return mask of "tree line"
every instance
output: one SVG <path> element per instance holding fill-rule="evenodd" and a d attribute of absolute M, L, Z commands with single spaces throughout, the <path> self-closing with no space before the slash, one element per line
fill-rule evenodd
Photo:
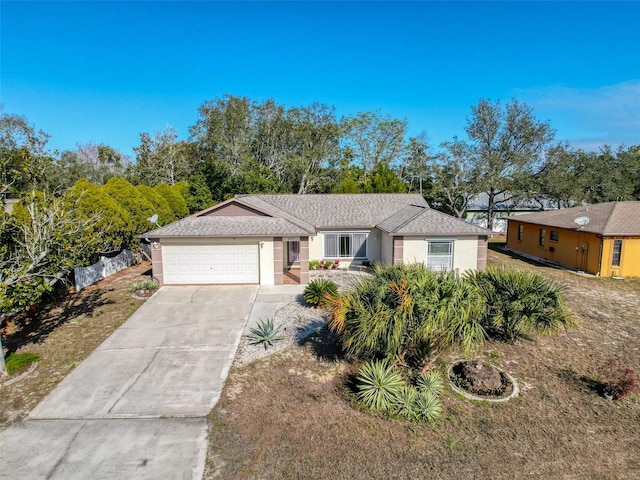
<path fill-rule="evenodd" d="M 0 199 L 21 198 L 13 215 L 1 214 L 0 283 L 3 288 L 2 312 L 34 301 L 26 294 L 11 297 L 10 291 L 48 291 L 72 265 L 87 264 L 94 252 L 136 247 L 138 235 L 154 227 L 147 219 L 155 213 L 163 225 L 238 194 L 265 193 L 355 193 L 420 192 L 432 207 L 463 218 L 472 199 L 483 192 L 488 200 L 487 218 L 491 228 L 496 205 L 532 201 L 561 208 L 582 203 L 640 199 L 640 146 L 612 148 L 603 145 L 598 152 L 584 151 L 556 141 L 550 122 L 537 119 L 529 106 L 514 99 L 505 104 L 483 98 L 471 108 L 465 127 L 465 136 L 433 146 L 425 134 L 409 137 L 407 121 L 377 112 L 364 112 L 337 118 L 334 108 L 320 103 L 286 108 L 272 100 L 255 101 L 245 97 L 227 95 L 203 103 L 185 141 L 172 126 L 159 131 L 142 133 L 133 160 L 106 144 L 86 144 L 58 153 L 47 149 L 49 136 L 18 115 L 0 114 Z M 37 246 L 29 238 L 41 239 Z"/>

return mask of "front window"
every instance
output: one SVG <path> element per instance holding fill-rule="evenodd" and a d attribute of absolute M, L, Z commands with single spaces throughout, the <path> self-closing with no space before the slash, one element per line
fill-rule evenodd
<path fill-rule="evenodd" d="M 428 268 L 435 270 L 448 271 L 452 270 L 453 266 L 453 241 L 428 241 L 428 252 L 426 264 Z"/>
<path fill-rule="evenodd" d="M 329 258 L 346 258 L 367 259 L 367 232 L 358 232 L 356 233 L 324 233 L 324 257 Z"/>
<path fill-rule="evenodd" d="M 300 245 L 299 241 L 292 241 L 288 242 L 288 257 L 289 263 L 296 263 L 300 261 Z"/>
<path fill-rule="evenodd" d="M 554 230 L 550 231 L 550 240 L 553 241 L 559 241 L 559 232 L 557 231 L 552 231 Z"/>
<path fill-rule="evenodd" d="M 543 247 L 545 244 L 546 230 L 544 229 L 540 229 L 539 236 L 539 246 Z"/>
<path fill-rule="evenodd" d="M 622 240 L 614 240 L 613 250 L 612 265 L 613 266 L 620 266 L 621 256 L 622 244 Z"/>
<path fill-rule="evenodd" d="M 522 224 L 521 223 L 518 227 L 518 241 L 522 241 L 523 239 L 523 234 L 524 228 Z"/>

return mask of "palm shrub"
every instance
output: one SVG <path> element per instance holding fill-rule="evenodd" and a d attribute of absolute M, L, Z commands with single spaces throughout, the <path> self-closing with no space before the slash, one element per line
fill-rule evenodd
<path fill-rule="evenodd" d="M 326 279 L 317 279 L 310 282 L 305 288 L 303 292 L 303 297 L 308 304 L 315 307 L 323 305 L 327 296 L 336 296 L 338 292 L 338 287 L 333 281 Z"/>
<path fill-rule="evenodd" d="M 401 374 L 391 363 L 385 360 L 367 362 L 360 370 L 356 380 L 358 393 L 357 394 L 358 399 L 367 407 L 378 412 L 391 412 L 393 409 L 400 390 L 405 384 Z"/>
<path fill-rule="evenodd" d="M 485 300 L 485 308 L 483 314 L 483 322 L 486 327 L 495 330 L 505 339 L 512 340 L 523 334 L 538 332 L 544 333 L 557 331 L 561 328 L 575 327 L 573 319 L 565 308 L 562 286 L 544 277 L 536 272 L 499 268 L 489 268 L 485 271 L 468 273 L 466 278 L 472 284 L 477 286 Z"/>
<path fill-rule="evenodd" d="M 385 358 L 416 367 L 428 354 L 459 343 L 463 350 L 468 351 L 484 339 L 485 334 L 480 317 L 484 309 L 482 297 L 475 286 L 463 280 L 453 273 L 434 272 L 419 264 L 404 266 L 376 267 L 373 276 L 363 278 L 343 295 L 331 297 L 328 301 L 328 325 L 338 334 L 345 352 L 357 358 Z"/>

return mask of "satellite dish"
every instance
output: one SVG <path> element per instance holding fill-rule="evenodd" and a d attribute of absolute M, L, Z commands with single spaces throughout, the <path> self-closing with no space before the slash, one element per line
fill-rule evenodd
<path fill-rule="evenodd" d="M 154 223 L 156 226 L 160 227 L 160 225 L 158 223 L 158 214 L 155 214 L 153 215 L 147 219 L 150 223 Z"/>
<path fill-rule="evenodd" d="M 590 218 L 586 216 L 581 216 L 574 219 L 574 223 L 581 227 L 583 227 L 589 223 L 590 222 Z"/>

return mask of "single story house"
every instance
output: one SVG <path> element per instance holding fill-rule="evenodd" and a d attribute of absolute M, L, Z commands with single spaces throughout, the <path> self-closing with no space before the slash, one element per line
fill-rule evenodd
<path fill-rule="evenodd" d="M 508 219 L 507 247 L 514 251 L 524 253 L 581 271 L 602 276 L 640 276 L 640 201 L 626 201 L 624 202 L 613 202 L 548 211 L 517 216 Z"/>
<path fill-rule="evenodd" d="M 486 264 L 487 240 L 491 232 L 430 208 L 420 194 L 319 194 L 305 195 L 283 194 L 279 195 L 240 195 L 195 214 L 142 235 L 151 243 L 153 275 L 163 285 L 191 284 L 254 284 L 273 285 L 283 284 L 286 276 L 304 284 L 309 282 L 309 260 L 338 260 L 341 268 L 368 263 L 396 264 L 422 262 L 435 269 L 461 271 L 484 268 Z"/>

